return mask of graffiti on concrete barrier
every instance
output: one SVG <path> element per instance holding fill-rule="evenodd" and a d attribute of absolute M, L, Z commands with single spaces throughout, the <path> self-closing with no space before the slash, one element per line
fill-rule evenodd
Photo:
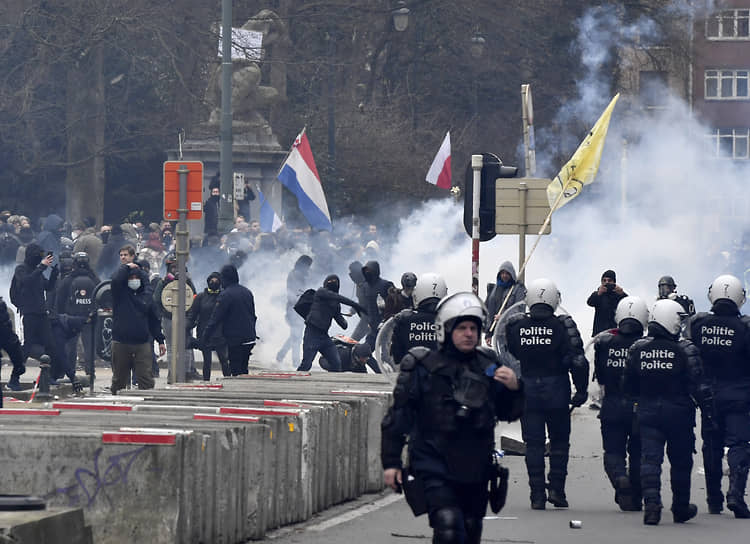
<path fill-rule="evenodd" d="M 67 487 L 57 488 L 46 496 L 47 499 L 62 495 L 67 497 L 69 506 L 74 507 L 91 507 L 99 499 L 105 500 L 109 506 L 113 506 L 112 500 L 107 493 L 107 489 L 127 484 L 128 475 L 135 461 L 149 448 L 154 447 L 147 445 L 127 452 L 107 457 L 105 462 L 102 458 L 103 447 L 98 448 L 95 452 L 92 460 L 93 466 L 85 466 L 77 468 L 74 473 L 75 483 Z M 150 470 L 158 472 L 158 468 Z"/>

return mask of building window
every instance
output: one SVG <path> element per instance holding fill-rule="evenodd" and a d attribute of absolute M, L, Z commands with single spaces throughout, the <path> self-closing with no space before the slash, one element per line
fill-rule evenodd
<path fill-rule="evenodd" d="M 750 151 L 749 147 L 750 139 L 750 128 L 717 128 L 707 135 L 712 153 L 715 157 L 729 159 L 745 160 L 750 159 Z"/>
<path fill-rule="evenodd" d="M 658 110 L 666 108 L 668 96 L 668 73 L 664 71 L 639 71 L 639 98 L 643 107 L 648 110 Z"/>
<path fill-rule="evenodd" d="M 716 13 L 709 17 L 706 21 L 706 37 L 710 40 L 733 40 L 750 39 L 750 9 L 737 9 L 733 10 L 723 10 Z"/>
<path fill-rule="evenodd" d="M 705 71 L 705 99 L 724 100 L 731 100 L 746 99 L 750 98 L 749 92 L 748 81 L 750 72 L 747 70 L 718 70 L 710 69 Z"/>

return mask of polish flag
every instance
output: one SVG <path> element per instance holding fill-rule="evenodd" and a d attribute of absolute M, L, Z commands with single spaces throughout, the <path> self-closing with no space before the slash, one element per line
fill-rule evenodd
<path fill-rule="evenodd" d="M 451 153 L 450 134 L 448 131 L 431 165 L 426 177 L 426 181 L 432 184 L 445 189 L 451 189 Z"/>

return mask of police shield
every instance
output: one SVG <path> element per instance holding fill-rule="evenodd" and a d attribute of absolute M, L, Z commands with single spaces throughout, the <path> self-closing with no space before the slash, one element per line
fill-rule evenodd
<path fill-rule="evenodd" d="M 521 376 L 520 362 L 507 350 L 507 340 L 505 336 L 505 330 L 509 317 L 515 314 L 525 312 L 525 301 L 519 301 L 502 312 L 495 325 L 492 338 L 492 346 L 502 363 L 514 370 L 517 376 Z"/>
<path fill-rule="evenodd" d="M 393 359 L 391 352 L 391 347 L 393 334 L 396 322 L 395 317 L 397 316 L 392 316 L 380 326 L 376 340 L 373 356 L 377 362 L 380 369 L 383 374 L 391 383 L 395 383 L 395 375 L 398 371 L 398 365 Z"/>

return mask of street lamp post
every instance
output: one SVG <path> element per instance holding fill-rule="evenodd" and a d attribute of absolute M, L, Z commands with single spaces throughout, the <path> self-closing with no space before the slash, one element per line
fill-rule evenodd
<path fill-rule="evenodd" d="M 391 11 L 395 31 L 404 32 L 408 26 L 410 11 L 404 0 L 399 0 L 396 5 L 396 7 Z"/>
<path fill-rule="evenodd" d="M 477 62 L 483 56 L 486 40 L 477 29 L 470 41 L 470 53 L 473 58 L 476 59 L 474 72 L 473 89 L 473 116 L 472 118 L 474 126 L 474 144 L 478 146 L 479 140 L 479 106 L 478 102 L 479 80 L 479 71 L 476 67 Z"/>

